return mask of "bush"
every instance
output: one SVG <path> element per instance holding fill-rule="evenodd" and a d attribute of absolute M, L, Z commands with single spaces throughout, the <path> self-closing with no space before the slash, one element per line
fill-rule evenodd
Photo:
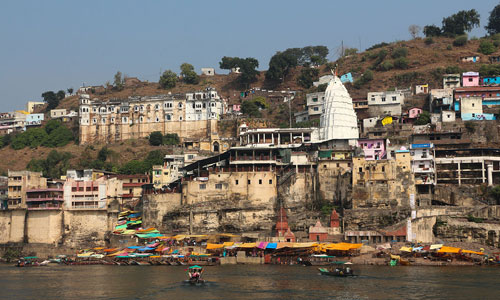
<path fill-rule="evenodd" d="M 159 146 L 163 144 L 163 136 L 161 132 L 159 131 L 155 131 L 151 133 L 149 137 L 149 141 L 150 145 L 155 146 Z"/>
<path fill-rule="evenodd" d="M 446 49 L 446 50 L 450 50 L 449 51 L 453 50 L 453 49 L 451 45 L 448 45 Z"/>
<path fill-rule="evenodd" d="M 496 64 L 487 65 L 485 64 L 480 67 L 479 72 L 481 76 L 496 76 L 500 75 L 500 65 L 494 65 Z"/>
<path fill-rule="evenodd" d="M 429 112 L 425 111 L 423 111 L 419 116 L 415 123 L 415 125 L 424 125 L 429 124 L 431 120 L 431 116 Z"/>
<path fill-rule="evenodd" d="M 407 58 L 403 57 L 399 58 L 394 61 L 394 67 L 398 69 L 407 69 L 409 66 L 409 62 Z"/>
<path fill-rule="evenodd" d="M 378 66 L 378 70 L 383 71 L 388 71 L 394 68 L 394 66 L 392 62 L 388 61 L 385 61 Z"/>
<path fill-rule="evenodd" d="M 178 133 L 167 133 L 163 138 L 163 144 L 166 145 L 178 145 L 180 144 L 180 140 L 178 135 L 176 134 Z"/>
<path fill-rule="evenodd" d="M 425 39 L 424 42 L 426 45 L 430 45 L 434 43 L 434 41 L 432 37 L 429 37 Z"/>
<path fill-rule="evenodd" d="M 493 53 L 496 51 L 496 47 L 495 46 L 491 41 L 487 40 L 482 40 L 484 41 L 481 41 L 479 46 L 478 51 L 479 52 L 483 54 L 488 55 Z"/>
<path fill-rule="evenodd" d="M 453 46 L 463 46 L 467 44 L 468 39 L 467 35 L 462 35 L 457 37 L 456 37 L 454 41 L 453 42 Z"/>
<path fill-rule="evenodd" d="M 370 70 L 366 70 L 361 77 L 360 77 L 354 82 L 354 86 L 356 89 L 360 89 L 363 85 L 373 80 L 373 72 Z"/>
<path fill-rule="evenodd" d="M 398 75 L 396 75 L 393 77 L 396 83 L 396 85 L 410 84 L 413 82 L 418 80 L 422 78 L 422 74 L 418 72 L 407 72 L 409 73 L 405 73 Z"/>
<path fill-rule="evenodd" d="M 259 107 L 255 102 L 251 100 L 247 100 L 246 102 L 245 100 L 241 106 L 241 111 L 242 113 L 251 117 L 261 117 L 261 112 L 259 111 Z"/>
<path fill-rule="evenodd" d="M 447 68 L 446 66 L 445 73 L 448 74 L 452 74 L 461 73 L 463 72 L 462 68 L 461 68 L 458 66 L 448 66 Z"/>
<path fill-rule="evenodd" d="M 380 43 L 376 44 L 375 44 L 365 50 L 368 51 L 379 48 L 384 47 L 390 44 L 383 42 Z"/>
<path fill-rule="evenodd" d="M 406 48 L 402 48 L 402 47 L 394 50 L 391 56 L 395 59 L 403 57 L 406 57 L 408 53 L 408 49 Z"/>

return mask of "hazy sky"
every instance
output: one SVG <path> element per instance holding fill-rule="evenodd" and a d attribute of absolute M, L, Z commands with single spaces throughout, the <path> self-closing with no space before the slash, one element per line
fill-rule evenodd
<path fill-rule="evenodd" d="M 161 70 L 171 69 L 178 73 L 180 64 L 186 62 L 193 64 L 198 72 L 201 67 L 217 67 L 221 57 L 228 56 L 255 57 L 260 61 L 260 69 L 267 69 L 270 57 L 277 51 L 292 47 L 301 47 L 309 45 L 325 45 L 329 47 L 332 60 L 343 39 L 344 45 L 364 49 L 375 43 L 409 39 L 408 26 L 412 24 L 423 26 L 429 24 L 441 25 L 442 18 L 460 10 L 476 8 L 481 16 L 481 28 L 474 30 L 470 36 L 484 36 L 488 14 L 498 2 L 493 0 L 468 1 L 462 0 L 378 0 L 339 1 L 259 0 L 193 1 L 189 0 L 173 1 L 113 1 L 109 0 L 93 1 L 45 1 L 0 0 L 0 112 L 22 109 L 28 100 L 41 100 L 41 93 L 45 91 L 80 87 L 84 83 L 88 85 L 102 84 L 113 79 L 113 75 L 119 70 L 124 74 L 144 80 L 157 81 Z"/>

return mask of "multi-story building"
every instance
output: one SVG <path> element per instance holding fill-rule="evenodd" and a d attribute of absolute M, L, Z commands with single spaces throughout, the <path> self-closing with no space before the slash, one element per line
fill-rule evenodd
<path fill-rule="evenodd" d="M 402 106 L 404 103 L 405 96 L 403 92 L 399 91 L 387 91 L 385 92 L 372 92 L 368 93 L 367 97 L 368 103 L 368 111 L 371 116 L 383 116 L 387 115 L 394 116 L 400 116 L 402 111 Z"/>
<path fill-rule="evenodd" d="M 107 176 L 108 182 L 112 179 L 117 178 L 119 186 L 121 183 L 121 193 L 118 193 L 118 189 L 116 197 L 121 197 L 121 205 L 129 205 L 133 206 L 141 199 L 143 191 L 143 185 L 150 183 L 149 176 L 144 174 L 139 174 L 125 175 L 115 175 Z M 108 197 L 111 195 L 107 195 Z"/>
<path fill-rule="evenodd" d="M 218 139 L 218 121 L 223 112 L 223 101 L 214 89 L 208 87 L 205 91 L 185 94 L 164 95 L 149 97 L 134 97 L 124 100 L 114 100 L 106 102 L 90 99 L 88 95 L 81 95 L 80 102 L 80 142 L 83 143 L 120 141 L 135 138 L 147 138 L 153 131 L 158 131 L 163 134 L 176 133 L 182 141 L 186 139 L 194 139 L 205 142 L 199 147 L 203 150 L 212 150 L 212 146 Z"/>
<path fill-rule="evenodd" d="M 102 177 L 96 180 L 75 180 L 70 178 L 66 179 L 64 186 L 64 201 L 66 209 L 78 210 L 99 209 L 106 209 L 107 199 L 106 179 Z"/>
<path fill-rule="evenodd" d="M 0 176 L 0 210 L 4 210 L 7 209 L 8 205 L 8 177 L 6 176 Z"/>
<path fill-rule="evenodd" d="M 461 86 L 461 81 L 460 74 L 444 74 L 443 77 L 443 89 L 451 89 L 456 88 Z"/>
<path fill-rule="evenodd" d="M 184 155 L 166 155 L 164 159 L 164 165 L 157 165 L 153 166 L 152 173 L 152 182 L 155 188 L 159 189 L 166 185 L 168 185 L 182 177 L 182 172 L 181 170 L 184 165 Z"/>
<path fill-rule="evenodd" d="M 352 205 L 353 208 L 373 207 L 378 208 L 385 208 L 395 206 L 409 206 L 411 195 L 415 194 L 415 184 L 414 176 L 411 170 L 411 158 L 409 150 L 397 150 L 394 155 L 394 159 L 374 160 L 367 160 L 362 156 L 353 158 L 352 184 L 353 188 Z"/>
<path fill-rule="evenodd" d="M 27 115 L 26 116 L 26 121 L 25 126 L 26 128 L 30 127 L 41 126 L 43 121 L 44 121 L 44 114 L 42 113 L 32 113 Z"/>
<path fill-rule="evenodd" d="M 426 144 L 410 144 L 411 166 L 413 174 L 414 173 L 416 189 L 418 197 L 419 205 L 430 205 L 431 195 L 433 191 L 433 187 L 436 183 L 434 152 L 434 146 L 431 142 Z"/>
<path fill-rule="evenodd" d="M 8 170 L 8 208 L 26 208 L 26 199 L 27 191 L 33 189 L 42 189 L 47 187 L 47 179 L 43 177 L 41 172 L 21 171 L 12 171 Z"/>
<path fill-rule="evenodd" d="M 358 142 L 358 147 L 362 149 L 364 153 L 364 156 L 366 160 L 378 160 L 385 159 L 387 158 L 386 147 L 386 140 L 384 139 L 359 139 Z"/>
<path fill-rule="evenodd" d="M 63 208 L 64 194 L 63 183 L 61 182 L 47 181 L 47 187 L 42 188 L 28 189 L 26 192 L 27 196 L 26 201 L 28 211 L 29 210 L 59 210 Z"/>
<path fill-rule="evenodd" d="M 315 93 L 311 93 L 306 95 L 306 103 L 309 120 L 318 119 L 320 118 L 322 113 L 323 113 L 323 108 L 325 97 L 325 93 L 323 92 L 317 92 Z"/>

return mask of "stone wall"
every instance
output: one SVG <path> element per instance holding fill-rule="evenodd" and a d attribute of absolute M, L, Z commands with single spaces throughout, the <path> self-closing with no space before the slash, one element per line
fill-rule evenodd
<path fill-rule="evenodd" d="M 0 244 L 22 243 L 27 244 L 61 245 L 69 247 L 90 247 L 95 245 L 103 246 L 108 234 L 112 231 L 117 221 L 117 213 L 109 213 L 103 210 L 70 211 L 54 210 L 12 210 L 0 211 Z"/>
<path fill-rule="evenodd" d="M 56 244 L 60 242 L 62 238 L 63 230 L 63 211 L 59 210 L 42 210 L 38 211 L 28 211 L 27 218 L 27 243 L 35 243 Z"/>

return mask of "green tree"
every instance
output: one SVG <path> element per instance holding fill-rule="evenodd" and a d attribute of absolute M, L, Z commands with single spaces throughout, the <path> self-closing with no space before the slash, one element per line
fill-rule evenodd
<path fill-rule="evenodd" d="M 163 136 L 161 132 L 159 131 L 155 131 L 151 133 L 149 137 L 149 141 L 150 145 L 155 146 L 159 146 L 163 144 Z"/>
<path fill-rule="evenodd" d="M 105 145 L 104 147 L 102 147 L 98 153 L 97 158 L 99 160 L 104 162 L 106 161 L 108 157 L 111 152 Z"/>
<path fill-rule="evenodd" d="M 119 70 L 114 76 L 114 88 L 119 91 L 123 90 L 124 86 L 124 79 L 121 72 Z"/>
<path fill-rule="evenodd" d="M 168 133 L 164 135 L 162 142 L 165 145 L 178 145 L 180 144 L 180 140 L 178 135 L 176 134 L 178 133 Z"/>
<path fill-rule="evenodd" d="M 278 52 L 270 59 L 268 71 L 266 73 L 266 81 L 271 82 L 282 82 L 288 74 L 291 69 L 295 68 L 298 64 L 298 59 L 297 55 L 292 52 L 294 51 L 288 51 L 283 52 Z"/>
<path fill-rule="evenodd" d="M 248 101 L 244 101 L 241 106 L 241 112 L 246 115 L 253 117 L 261 117 L 261 113 L 259 110 L 259 108 L 256 103 L 250 100 L 246 100 Z"/>
<path fill-rule="evenodd" d="M 198 74 L 194 71 L 194 66 L 188 63 L 183 63 L 180 67 L 181 71 L 180 75 L 182 76 L 184 82 L 188 84 L 198 84 L 199 82 L 199 78 Z"/>
<path fill-rule="evenodd" d="M 300 73 L 300 74 L 297 79 L 297 83 L 301 86 L 307 89 L 313 86 L 313 82 L 317 80 L 319 75 L 319 70 L 315 68 L 303 68 Z"/>
<path fill-rule="evenodd" d="M 467 11 L 465 10 L 460 11 L 446 18 L 443 18 L 442 25 L 442 32 L 447 35 L 453 36 L 460 35 L 464 35 L 466 32 L 470 32 L 474 27 L 479 27 L 480 23 L 480 16 L 475 9 L 472 9 Z"/>
<path fill-rule="evenodd" d="M 60 100 L 53 91 L 46 91 L 41 95 L 44 100 L 48 105 L 47 106 L 47 111 L 54 109 L 59 105 Z"/>
<path fill-rule="evenodd" d="M 485 28 L 491 36 L 495 34 L 500 33 L 500 5 L 496 5 L 490 13 L 489 19 L 488 20 L 488 24 Z"/>
<path fill-rule="evenodd" d="M 71 130 L 64 126 L 59 126 L 59 127 L 51 131 L 51 132 L 43 142 L 43 146 L 50 147 L 62 147 L 66 145 L 73 140 L 73 134 Z"/>
<path fill-rule="evenodd" d="M 430 113 L 426 111 L 422 111 L 422 112 L 419 116 L 416 122 L 415 121 L 415 125 L 424 125 L 429 124 L 431 120 L 431 116 Z"/>
<path fill-rule="evenodd" d="M 67 90 L 68 94 L 71 94 L 69 95 L 73 94 L 74 89 L 72 88 L 68 88 Z"/>
<path fill-rule="evenodd" d="M 238 79 L 241 84 L 247 85 L 253 82 L 255 82 L 259 73 L 256 69 L 258 68 L 259 64 L 258 60 L 250 57 L 246 58 L 232 57 L 228 57 L 224 56 L 219 64 L 220 68 L 223 69 L 230 70 L 234 68 L 240 68 L 240 74 Z"/>
<path fill-rule="evenodd" d="M 428 25 L 424 27 L 423 32 L 426 37 L 437 37 L 441 35 L 442 33 L 441 29 L 437 26 L 433 25 Z"/>
<path fill-rule="evenodd" d="M 148 169 L 148 170 L 152 168 L 153 165 L 159 165 L 163 164 L 164 158 L 166 154 L 166 152 L 162 150 L 152 150 L 154 151 L 150 151 L 144 160 L 144 162 L 146 165 Z"/>
<path fill-rule="evenodd" d="M 482 40 L 480 43 L 478 50 L 480 53 L 487 55 L 494 53 L 496 51 L 496 47 L 495 46 L 491 41 L 487 40 Z"/>
<path fill-rule="evenodd" d="M 147 163 L 143 161 L 135 160 L 131 160 L 122 166 L 119 171 L 123 174 L 143 174 L 148 172 L 149 170 Z"/>
<path fill-rule="evenodd" d="M 159 80 L 159 84 L 161 88 L 165 89 L 169 89 L 175 87 L 178 79 L 176 73 L 170 70 L 166 70 L 161 76 Z"/>

